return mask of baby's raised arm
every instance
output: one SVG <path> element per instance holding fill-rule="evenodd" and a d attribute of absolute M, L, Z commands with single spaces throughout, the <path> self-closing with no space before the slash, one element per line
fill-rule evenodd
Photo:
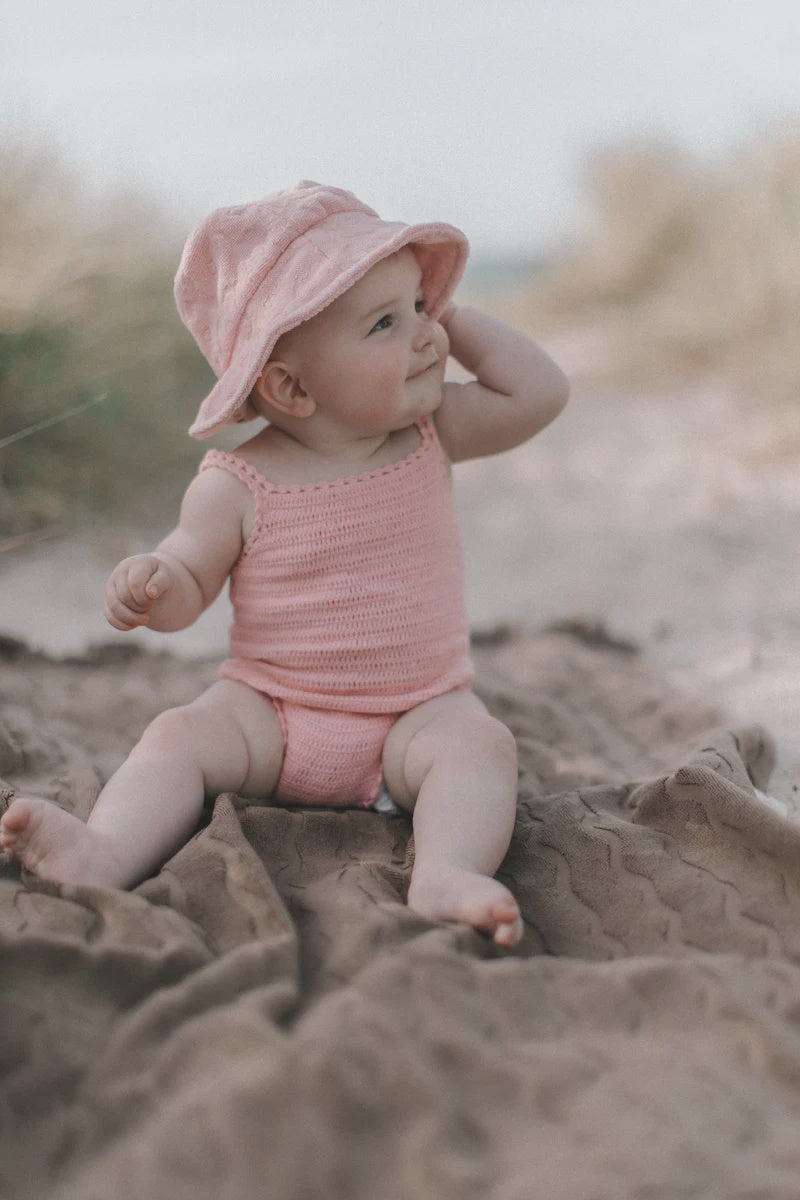
<path fill-rule="evenodd" d="M 111 626 L 126 631 L 142 625 L 165 632 L 181 629 L 193 623 L 218 595 L 242 549 L 249 498 L 247 491 L 234 476 L 213 467 L 195 477 L 184 496 L 178 525 L 152 552 L 126 558 L 112 571 L 105 588 L 105 615 Z"/>
<path fill-rule="evenodd" d="M 456 461 L 498 453 L 510 449 L 534 436 L 560 413 L 568 399 L 569 385 L 564 374 L 552 359 L 532 340 L 497 319 L 472 308 L 451 306 L 440 319 L 447 330 L 451 355 L 477 378 L 465 384 L 445 383 L 442 403 L 435 416 L 439 437 L 451 460 Z"/>

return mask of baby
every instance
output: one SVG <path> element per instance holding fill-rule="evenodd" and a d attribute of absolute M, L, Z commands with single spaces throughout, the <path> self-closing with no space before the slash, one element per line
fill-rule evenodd
<path fill-rule="evenodd" d="M 189 431 L 200 439 L 237 421 L 263 416 L 268 423 L 232 453 L 210 450 L 184 496 L 178 525 L 152 553 L 128 557 L 113 570 L 106 587 L 106 617 L 115 628 L 172 631 L 191 625 L 231 578 L 231 653 L 215 683 L 192 704 L 161 713 L 102 791 L 86 824 L 41 798 L 16 797 L 2 820 L 0 839 L 5 850 L 43 879 L 130 888 L 152 873 L 194 833 L 205 798 L 228 791 L 284 805 L 374 806 L 384 794 L 413 816 L 415 856 L 407 904 L 428 919 L 467 923 L 507 948 L 518 943 L 523 928 L 516 899 L 494 876 L 508 848 L 516 815 L 517 761 L 513 737 L 472 692 L 459 537 L 450 496 L 450 463 L 507 450 L 534 435 L 562 410 L 569 388 L 559 368 L 531 341 L 488 315 L 450 303 L 468 254 L 465 236 L 449 225 L 387 223 L 347 191 L 305 182 L 252 204 L 217 210 L 188 240 L 175 283 L 178 310 L 219 378 Z M 448 352 L 475 378 L 463 384 L 443 381 Z"/>

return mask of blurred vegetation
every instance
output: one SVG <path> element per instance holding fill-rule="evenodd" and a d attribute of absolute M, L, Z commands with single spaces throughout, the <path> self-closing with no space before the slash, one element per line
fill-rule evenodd
<path fill-rule="evenodd" d="M 780 406 L 800 439 L 798 395 L 800 372 L 800 119 L 788 119 L 751 137 L 720 161 L 699 160 L 672 145 L 637 142 L 611 147 L 586 164 L 585 181 L 591 224 L 582 243 L 547 268 L 527 291 L 523 304 L 527 321 L 583 324 L 602 334 L 604 369 L 615 378 L 651 382 L 707 370 L 723 375 L 741 395 Z"/>
<path fill-rule="evenodd" d="M 177 502 L 198 461 L 200 447 L 185 434 L 201 396 L 207 391 L 213 377 L 176 314 L 171 285 L 181 246 L 162 215 L 131 196 L 119 196 L 101 206 L 92 203 L 53 155 L 8 148 L 0 152 L 0 439 L 103 395 L 106 399 L 86 411 L 0 449 L 0 537 L 19 535 L 40 525 L 73 520 L 90 512 L 118 517 L 139 514 L 146 518 L 165 502 Z"/>
<path fill-rule="evenodd" d="M 92 202 L 53 154 L 11 146 L 0 151 L 0 439 L 103 394 L 108 398 L 93 408 L 0 450 L 0 540 L 92 513 L 145 520 L 173 512 L 203 450 L 185 432 L 213 378 L 176 313 L 171 288 L 182 239 L 170 229 L 166 217 L 139 198 L 121 196 L 102 205 Z M 800 121 L 788 121 L 747 141 L 722 161 L 701 161 L 670 145 L 639 143 L 611 147 L 588 163 L 585 183 L 592 221 L 581 243 L 545 266 L 504 307 L 514 320 L 544 335 L 548 329 L 589 330 L 593 346 L 603 349 L 588 366 L 618 383 L 652 386 L 700 371 L 718 373 L 751 405 L 769 409 L 770 436 L 784 449 L 800 452 L 800 336 Z"/>

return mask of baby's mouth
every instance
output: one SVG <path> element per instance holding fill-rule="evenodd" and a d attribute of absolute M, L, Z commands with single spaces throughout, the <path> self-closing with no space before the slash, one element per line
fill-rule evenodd
<path fill-rule="evenodd" d="M 410 380 L 415 379 L 419 377 L 436 366 L 439 360 L 437 356 L 433 361 L 414 373 L 407 378 Z"/>

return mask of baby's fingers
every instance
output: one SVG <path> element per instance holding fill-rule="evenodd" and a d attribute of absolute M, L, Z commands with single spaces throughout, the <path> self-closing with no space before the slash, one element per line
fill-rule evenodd
<path fill-rule="evenodd" d="M 111 626 L 122 631 L 129 631 L 137 627 L 148 623 L 149 617 L 147 613 L 136 611 L 125 604 L 117 597 L 106 597 L 104 608 L 104 614 L 106 619 Z"/>
<path fill-rule="evenodd" d="M 143 555 L 134 557 L 121 564 L 122 570 L 117 589 L 120 599 L 135 611 L 148 611 L 168 587 L 170 578 L 169 571 L 159 559 L 151 555 Z"/>
<path fill-rule="evenodd" d="M 168 567 L 163 563 L 159 561 L 156 569 L 149 577 L 144 586 L 144 593 L 147 600 L 153 602 L 159 599 L 168 589 L 172 581 L 172 576 Z"/>
<path fill-rule="evenodd" d="M 111 579 L 106 586 L 104 601 L 104 616 L 111 626 L 122 631 L 129 631 L 148 622 L 148 614 L 140 608 L 135 608 L 118 593 Z"/>
<path fill-rule="evenodd" d="M 113 627 L 126 631 L 147 623 L 150 610 L 167 589 L 170 581 L 169 571 L 157 557 L 150 555 L 140 555 L 124 560 L 112 573 L 105 588 L 105 617 Z"/>

